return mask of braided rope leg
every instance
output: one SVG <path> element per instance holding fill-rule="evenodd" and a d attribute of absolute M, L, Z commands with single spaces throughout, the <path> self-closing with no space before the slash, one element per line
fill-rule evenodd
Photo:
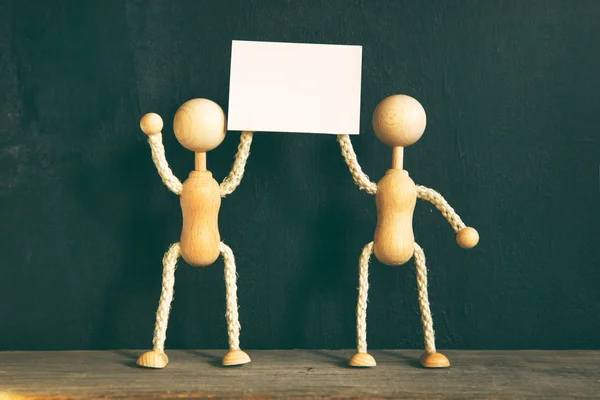
<path fill-rule="evenodd" d="M 366 316 L 369 284 L 368 279 L 368 270 L 370 257 L 373 251 L 373 241 L 364 246 L 359 259 L 359 277 L 358 298 L 356 310 L 357 353 L 349 360 L 349 365 L 353 367 L 376 367 L 376 360 L 367 352 L 366 327 Z"/>
<path fill-rule="evenodd" d="M 164 352 L 164 345 L 166 338 L 166 334 L 171 304 L 174 292 L 174 276 L 176 265 L 180 252 L 180 247 L 179 243 L 174 243 L 165 254 L 163 258 L 163 265 L 162 288 L 156 317 L 156 321 L 153 339 L 153 350 L 161 353 Z"/>
<path fill-rule="evenodd" d="M 421 317 L 424 333 L 424 339 L 425 351 L 430 354 L 436 352 L 435 340 L 432 316 L 428 296 L 427 283 L 427 271 L 425 257 L 423 249 L 416 243 L 415 244 L 414 256 L 416 267 L 416 273 L 418 289 L 419 303 L 421 313 Z"/>
<path fill-rule="evenodd" d="M 366 325 L 366 316 L 369 284 L 368 277 L 369 260 L 373 250 L 373 242 L 369 242 L 363 249 L 359 261 L 359 279 L 358 298 L 356 311 L 357 327 L 357 353 L 367 353 Z"/>
<path fill-rule="evenodd" d="M 230 247 L 229 247 L 221 241 L 220 246 L 221 254 L 223 258 L 225 267 L 224 270 L 224 274 L 226 289 L 226 316 L 229 346 L 230 350 L 240 350 L 240 331 L 241 327 L 239 321 L 237 294 L 237 280 L 236 267 L 234 255 Z"/>

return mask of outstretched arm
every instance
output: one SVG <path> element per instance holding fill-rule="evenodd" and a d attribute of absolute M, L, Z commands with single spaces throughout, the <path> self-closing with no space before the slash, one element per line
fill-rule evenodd
<path fill-rule="evenodd" d="M 225 197 L 233 192 L 241 182 L 245 169 L 246 163 L 250 153 L 250 149 L 253 137 L 253 132 L 242 132 L 235 159 L 232 169 L 229 174 L 220 185 L 220 193 L 221 197 Z"/>
<path fill-rule="evenodd" d="M 376 194 L 377 190 L 377 184 L 371 181 L 369 177 L 363 172 L 359 164 L 350 139 L 349 135 L 338 135 L 337 139 L 340 145 L 341 151 L 346 163 L 348 166 L 353 179 L 360 189 L 364 190 L 370 194 Z"/>
<path fill-rule="evenodd" d="M 148 137 L 148 141 L 150 145 L 152 154 L 152 158 L 160 176 L 161 176 L 163 182 L 171 192 L 180 195 L 182 188 L 182 183 L 173 173 L 169 166 L 165 156 L 165 152 L 162 140 L 162 135 L 161 131 L 163 127 L 163 122 L 160 116 L 154 113 L 150 113 L 143 116 L 140 122 L 140 126 L 142 130 Z"/>
<path fill-rule="evenodd" d="M 478 232 L 472 227 L 466 227 L 462 220 L 441 194 L 434 190 L 417 184 L 417 198 L 428 201 L 434 205 L 442 214 L 452 227 L 457 234 L 456 239 L 459 245 L 464 248 L 471 248 L 478 244 L 479 238 Z"/>

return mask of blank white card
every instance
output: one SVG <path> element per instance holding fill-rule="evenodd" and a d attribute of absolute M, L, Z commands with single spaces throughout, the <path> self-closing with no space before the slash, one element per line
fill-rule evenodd
<path fill-rule="evenodd" d="M 228 130 L 247 131 L 311 133 L 344 134 L 359 134 L 362 55 L 362 46 L 356 46 L 288 43 L 241 41 L 232 41 L 232 47 L 228 123 Z"/>

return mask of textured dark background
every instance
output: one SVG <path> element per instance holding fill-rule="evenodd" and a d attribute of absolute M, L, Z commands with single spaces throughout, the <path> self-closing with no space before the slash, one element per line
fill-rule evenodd
<path fill-rule="evenodd" d="M 378 101 L 390 94 L 406 93 L 420 100 L 428 114 L 428 129 L 421 140 L 406 151 L 405 165 L 416 182 L 440 190 L 466 222 L 480 230 L 481 244 L 470 252 L 458 248 L 450 226 L 430 204 L 417 204 L 414 233 L 428 255 L 431 301 L 440 348 L 600 348 L 600 215 L 599 211 L 600 115 L 600 1 L 594 1 L 248 1 L 0 1 L 0 349 L 89 349 L 150 347 L 160 284 L 162 254 L 179 236 L 181 221 L 178 199 L 161 184 L 137 121 L 144 112 L 157 111 L 165 120 L 164 137 L 168 160 L 181 180 L 193 167 L 193 155 L 175 142 L 171 120 L 178 106 L 192 97 L 207 97 L 227 108 L 231 39 L 363 44 L 362 134 L 352 139 L 364 170 L 377 181 L 390 165 L 391 151 L 373 136 L 369 119 Z M 333 136 L 257 134 L 244 181 L 236 192 L 223 201 L 220 217 L 221 238 L 233 248 L 238 262 L 242 344 L 246 348 L 346 348 L 354 346 L 357 261 L 362 246 L 372 238 L 375 225 L 374 199 L 354 186 Z M 180 264 L 166 346 L 173 348 L 210 348 L 226 346 L 222 260 L 203 270 Z M 413 263 L 393 269 L 372 261 L 368 342 L 376 348 L 422 347 Z M 209 157 L 209 167 L 219 181 L 228 173 L 240 135 L 234 131 Z"/>

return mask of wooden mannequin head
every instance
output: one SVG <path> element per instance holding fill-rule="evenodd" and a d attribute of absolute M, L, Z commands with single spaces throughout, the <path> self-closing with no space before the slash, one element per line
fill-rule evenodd
<path fill-rule="evenodd" d="M 175 135 L 180 144 L 189 150 L 199 153 L 204 153 L 218 147 L 225 138 L 226 130 L 226 120 L 224 112 L 219 105 L 210 100 L 201 98 L 190 100 L 183 104 L 175 114 L 173 127 Z"/>
<path fill-rule="evenodd" d="M 394 95 L 386 98 L 379 103 L 374 112 L 372 122 L 374 131 L 377 137 L 385 144 L 392 147 L 408 147 L 420 139 L 426 127 L 426 115 L 424 110 L 420 103 L 412 97 L 405 95 Z"/>

